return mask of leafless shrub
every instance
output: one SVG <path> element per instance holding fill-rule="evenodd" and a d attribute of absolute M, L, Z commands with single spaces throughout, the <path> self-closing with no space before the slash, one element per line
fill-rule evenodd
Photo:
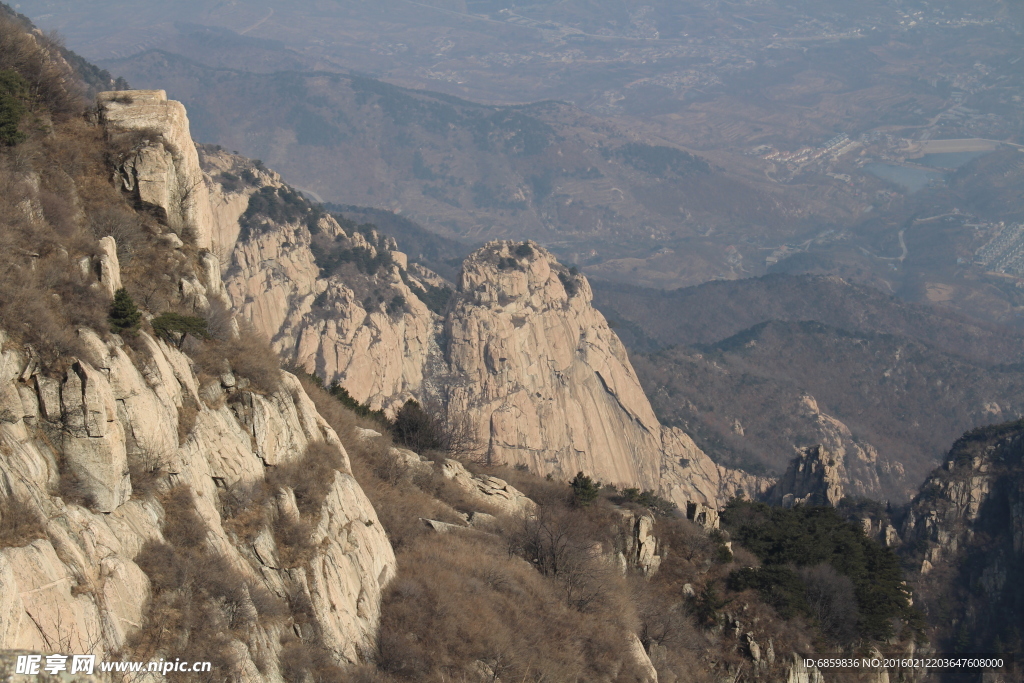
<path fill-rule="evenodd" d="M 160 499 L 164 509 L 165 517 L 163 533 L 169 544 L 178 548 L 196 548 L 205 541 L 208 533 L 208 528 L 205 522 L 196 510 L 192 491 L 186 487 L 178 486 L 165 493 Z"/>
<path fill-rule="evenodd" d="M 229 644 L 232 639 L 244 640 L 258 624 L 269 625 L 287 617 L 287 606 L 259 584 L 249 580 L 224 558 L 205 545 L 206 525 L 195 510 L 191 490 L 178 487 L 161 496 L 165 514 L 164 535 L 168 543 L 151 541 L 145 544 L 135 560 L 149 578 L 153 591 L 146 621 L 129 641 L 127 650 L 136 659 L 149 659 L 159 653 L 170 651 L 188 651 L 195 659 L 211 661 L 214 669 L 209 676 L 197 680 L 221 681 L 236 676 L 238 663 Z"/>
<path fill-rule="evenodd" d="M 117 246 L 117 254 L 120 266 L 124 269 L 130 269 L 133 260 L 139 252 L 143 250 L 150 236 L 142 224 L 138 214 L 122 204 L 114 204 L 89 213 L 89 226 L 93 235 L 98 239 L 107 236 L 113 237 Z"/>
<path fill-rule="evenodd" d="M 9 496 L 0 501 L 0 548 L 24 546 L 36 539 L 45 538 L 45 519 L 36 507 L 14 496 Z"/>
<path fill-rule="evenodd" d="M 593 511 L 570 508 L 541 507 L 535 515 L 526 516 L 505 525 L 505 536 L 509 553 L 522 556 L 543 574 L 552 577 L 561 585 L 567 605 L 582 611 L 588 611 L 603 597 L 613 578 L 612 565 L 604 556 L 604 552 L 611 549 L 610 539 L 605 538 L 600 522 Z"/>
<path fill-rule="evenodd" d="M 79 505 L 83 507 L 91 507 L 94 502 L 93 498 L 86 485 L 72 469 L 62 460 L 58 462 L 59 476 L 56 494 L 61 497 L 65 503 Z"/>
<path fill-rule="evenodd" d="M 211 304 L 204 317 L 207 323 L 207 328 L 211 336 L 216 339 L 223 341 L 227 341 L 233 339 L 235 325 L 232 324 L 234 320 L 234 314 L 219 300 L 210 301 Z"/>
<path fill-rule="evenodd" d="M 270 488 L 264 480 L 251 485 L 239 484 L 225 491 L 220 491 L 220 510 L 223 527 L 245 543 L 252 543 L 263 528 L 269 525 L 272 519 L 268 506 L 271 496 Z"/>
<path fill-rule="evenodd" d="M 132 495 L 136 498 L 142 498 L 157 493 L 161 481 L 167 474 L 158 458 L 147 452 L 129 452 L 128 461 L 129 476 L 132 486 Z"/>
<path fill-rule="evenodd" d="M 820 564 L 812 567 L 800 568 L 799 573 L 805 584 L 805 595 L 812 616 L 818 624 L 822 632 L 828 639 L 844 645 L 853 642 L 857 636 L 857 604 L 852 580 L 848 577 L 840 574 L 829 564 Z"/>
<path fill-rule="evenodd" d="M 199 413 L 199 407 L 194 398 L 187 392 L 183 392 L 182 404 L 178 411 L 177 433 L 179 445 L 184 444 L 195 427 Z"/>
<path fill-rule="evenodd" d="M 280 661 L 281 671 L 285 680 L 290 681 L 309 681 L 317 683 L 347 683 L 351 679 L 326 649 L 311 643 L 307 643 L 294 639 L 286 643 L 280 655 Z"/>
<path fill-rule="evenodd" d="M 377 657 L 377 667 L 404 680 L 459 680 L 480 675 L 479 661 L 486 665 L 490 676 L 504 680 L 612 680 L 623 671 L 624 624 L 616 614 L 581 620 L 565 603 L 556 587 L 528 564 L 502 553 L 500 547 L 487 539 L 448 535 L 421 538 L 400 554 L 400 566 L 406 568 L 390 586 L 384 601 Z"/>
<path fill-rule="evenodd" d="M 280 517 L 274 521 L 273 531 L 281 562 L 283 567 L 292 568 L 305 566 L 313 557 L 316 551 L 316 546 L 312 541 L 313 526 L 308 520 Z"/>
<path fill-rule="evenodd" d="M 272 490 L 289 487 L 293 490 L 300 513 L 305 517 L 317 517 L 335 479 L 335 472 L 344 467 L 344 460 L 340 451 L 333 445 L 323 442 L 313 442 L 308 445 L 304 455 L 301 459 L 281 464 L 268 471 L 266 481 Z"/>
<path fill-rule="evenodd" d="M 281 377 L 280 360 L 264 337 L 248 324 L 243 322 L 239 324 L 240 332 L 238 338 L 209 339 L 198 346 L 193 358 L 203 371 L 215 376 L 220 375 L 224 370 L 224 362 L 227 362 L 233 373 L 250 381 L 253 389 L 266 393 L 272 393 L 280 387 Z"/>
<path fill-rule="evenodd" d="M 44 217 L 57 233 L 61 235 L 73 235 L 78 228 L 78 213 L 75 206 L 68 202 L 67 197 L 48 190 L 42 190 L 39 195 L 39 201 Z"/>
<path fill-rule="evenodd" d="M 53 113 L 64 115 L 80 112 L 85 108 L 82 91 L 73 72 L 62 59 L 57 59 L 59 46 L 52 36 L 45 37 L 28 33 L 25 26 L 12 17 L 0 16 L 0 69 L 10 69 L 16 71 L 29 81 L 34 99 Z"/>

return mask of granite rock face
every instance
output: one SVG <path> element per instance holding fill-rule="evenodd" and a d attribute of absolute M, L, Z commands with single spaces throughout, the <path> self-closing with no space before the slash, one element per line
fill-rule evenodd
<path fill-rule="evenodd" d="M 193 491 L 196 510 L 207 526 L 209 551 L 221 554 L 244 575 L 278 593 L 286 583 L 287 570 L 259 563 L 223 525 L 217 504 L 219 486 L 263 481 L 266 466 L 299 459 L 309 443 L 324 442 L 344 450 L 337 436 L 317 412 L 295 378 L 286 374 L 278 391 L 266 396 L 236 390 L 238 402 L 211 407 L 198 394 L 199 381 L 188 358 L 176 349 L 139 333 L 143 354 L 130 354 L 116 341 L 105 342 L 88 329 L 80 332 L 93 361 L 78 360 L 65 371 L 62 381 L 50 378 L 24 353 L 9 348 L 0 359 L 0 386 L 7 417 L 0 425 L 0 509 L 9 510 L 12 498 L 44 520 L 34 539 L 24 545 L 0 549 L 0 649 L 52 650 L 64 642 L 71 651 L 105 654 L 122 649 L 128 637 L 143 626 L 150 581 L 134 561 L 146 541 L 161 540 L 165 512 L 155 497 L 131 498 L 130 465 L 139 463 L 165 471 L 161 486 L 184 485 Z M 330 636 L 331 648 L 342 661 L 358 661 L 368 650 L 378 620 L 381 591 L 395 573 L 394 553 L 370 503 L 352 477 L 345 458 L 322 508 L 308 583 L 318 629 Z M 76 476 L 80 503 L 53 493 L 62 477 Z M 180 437 L 179 422 L 185 411 L 195 411 L 193 426 Z M 264 536 L 263 555 L 275 556 L 273 537 Z M 255 657 L 241 642 L 243 659 Z"/>
<path fill-rule="evenodd" d="M 591 303 L 591 290 L 585 278 L 559 264 L 551 254 L 534 243 L 491 242 L 470 256 L 464 263 L 456 298 L 445 319 L 444 356 L 448 362 L 444 402 L 451 414 L 468 416 L 491 461 L 528 466 L 532 472 L 570 479 L 578 470 L 605 482 L 635 486 L 661 493 L 683 507 L 691 499 L 720 506 L 739 489 L 752 496 L 764 491 L 765 483 L 755 477 L 717 466 L 680 430 L 662 426 L 654 414 L 619 339 Z"/>
<path fill-rule="evenodd" d="M 124 148 L 117 174 L 125 189 L 135 194 L 140 202 L 161 212 L 171 228 L 177 232 L 189 233 L 201 249 L 212 248 L 210 200 L 195 145 L 192 140 L 185 108 L 180 102 L 168 100 L 164 90 L 110 92 L 100 93 L 97 99 L 101 120 L 110 139 Z"/>
<path fill-rule="evenodd" d="M 580 470 L 600 480 L 654 491 L 683 505 L 692 500 L 717 507 L 738 493 L 754 497 L 766 491 L 768 481 L 716 465 L 680 429 L 662 427 L 650 406 L 620 341 L 591 303 L 591 291 L 586 278 L 561 266 L 551 254 L 534 243 L 491 242 L 465 261 L 456 291 L 442 316 L 431 311 L 422 297 L 438 283 L 435 275 L 410 264 L 391 239 L 322 214 L 252 213 L 254 195 L 284 197 L 284 202 L 301 203 L 273 172 L 222 152 L 203 150 L 201 170 L 183 109 L 157 91 L 103 94 L 99 102 L 110 135 L 157 130 L 167 173 L 145 175 L 146 195 L 171 214 L 179 204 L 181 221 L 193 227 L 200 248 L 210 250 L 201 293 L 208 302 L 219 295 L 217 269 L 224 280 L 223 296 L 237 314 L 269 338 L 284 359 L 346 388 L 355 400 L 393 412 L 412 396 L 446 409 L 453 420 L 468 423 L 488 458 L 568 480 Z M 177 204 L 168 199 L 186 185 L 197 189 Z M 371 269 L 356 267 L 359 258 L 382 265 Z M 155 135 L 136 144 L 151 149 Z"/>
<path fill-rule="evenodd" d="M 1020 647 L 1021 609 L 1024 599 L 1024 590 L 1019 579 L 1024 571 L 1024 423 L 1019 421 L 970 431 L 954 444 L 944 464 L 932 472 L 908 508 L 901 530 L 904 556 L 919 569 L 907 577 L 914 593 L 915 604 L 929 614 L 942 614 L 930 636 L 939 648 L 955 642 L 980 652 L 1014 651 Z"/>
<path fill-rule="evenodd" d="M 781 478 L 777 481 L 768 494 L 768 503 L 790 507 L 797 505 L 826 505 L 836 507 L 844 495 L 842 481 L 842 461 L 838 459 L 821 445 L 801 448 Z"/>
<path fill-rule="evenodd" d="M 462 464 L 455 460 L 447 459 L 441 466 L 441 475 L 451 481 L 473 499 L 486 505 L 505 515 L 518 516 L 531 514 L 536 508 L 535 502 L 503 480 L 491 476 L 481 475 L 472 475 Z"/>
<path fill-rule="evenodd" d="M 313 223 L 302 220 L 275 220 L 265 216 L 244 219 L 251 197 L 258 192 L 289 191 L 278 175 L 265 169 L 246 166 L 247 161 L 222 152 L 204 151 L 203 160 L 211 204 L 213 249 L 217 256 L 229 306 L 271 341 L 283 358 L 325 379 L 327 384 L 340 383 L 358 401 L 394 412 L 406 400 L 421 391 L 431 354 L 435 352 L 439 318 L 419 299 L 434 274 L 409 268 L 406 255 L 397 251 L 394 241 L 375 232 L 364 233 L 341 225 L 326 213 Z M 359 271 L 354 264 L 342 276 L 326 272 L 315 256 L 314 235 L 328 238 L 330 247 L 347 255 L 362 252 L 367 260 L 387 258 L 386 263 L 371 274 Z M 247 176 L 249 183 L 224 184 L 225 173 L 230 177 Z M 254 229 L 241 229 L 240 222 L 260 222 Z"/>

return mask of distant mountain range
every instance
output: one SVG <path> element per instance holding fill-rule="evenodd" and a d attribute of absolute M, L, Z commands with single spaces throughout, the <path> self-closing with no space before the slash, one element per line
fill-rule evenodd
<path fill-rule="evenodd" d="M 1020 336 L 931 307 L 915 305 L 833 277 L 777 275 L 731 282 L 719 282 L 668 292 L 594 284 L 595 301 L 629 347 L 647 352 L 633 355 L 634 365 L 658 415 L 667 423 L 685 429 L 705 451 L 721 462 L 758 471 L 782 472 L 796 447 L 824 443 L 846 450 L 862 460 L 860 474 L 849 464 L 853 493 L 904 501 L 958 435 L 969 429 L 1019 417 L 1024 411 L 1024 367 L 1020 363 L 1024 341 Z"/>

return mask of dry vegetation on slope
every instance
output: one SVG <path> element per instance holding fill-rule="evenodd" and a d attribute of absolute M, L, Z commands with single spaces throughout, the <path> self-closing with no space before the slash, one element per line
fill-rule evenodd
<path fill-rule="evenodd" d="M 388 434 L 368 439 L 363 429 L 382 430 L 380 422 L 357 416 L 310 380 L 303 386 L 346 444 L 354 473 L 374 506 L 396 550 L 399 573 L 385 594 L 375 659 L 352 676 L 357 681 L 529 680 L 534 681 L 600 680 L 609 681 L 649 681 L 643 662 L 629 652 L 633 633 L 664 681 L 714 681 L 745 669 L 760 681 L 784 677 L 794 651 L 825 651 L 838 646 L 835 638 L 818 629 L 826 625 L 814 611 L 784 611 L 785 619 L 756 588 L 731 589 L 731 576 L 744 567 L 759 568 L 759 558 L 737 546 L 730 552 L 720 531 L 709 532 L 674 514 L 657 514 L 653 532 L 661 562 L 654 572 L 640 564 L 629 544 L 638 517 L 651 512 L 629 500 L 637 495 L 604 487 L 587 506 L 569 484 L 541 478 L 519 469 L 465 463 L 473 471 L 503 478 L 540 505 L 535 517 L 501 517 L 483 528 L 475 522 L 495 510 L 447 485 L 437 467 L 412 465 L 391 451 Z M 826 567 L 817 571 L 828 595 L 842 589 L 843 579 Z M 440 532 L 422 522 L 425 518 L 453 524 Z M 751 664 L 752 641 L 759 654 L 761 664 Z M 443 455 L 427 453 L 441 463 Z"/>

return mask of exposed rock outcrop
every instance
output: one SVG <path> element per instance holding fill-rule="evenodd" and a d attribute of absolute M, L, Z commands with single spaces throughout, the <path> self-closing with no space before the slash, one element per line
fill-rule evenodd
<path fill-rule="evenodd" d="M 342 448 L 337 436 L 319 415 L 295 378 L 286 374 L 279 390 L 267 396 L 236 390 L 237 401 L 210 406 L 198 396 L 199 382 L 186 355 L 139 332 L 139 347 L 131 352 L 115 340 L 107 343 L 88 329 L 79 332 L 92 361 L 76 360 L 59 379 L 50 378 L 32 357 L 8 345 L 0 358 L 0 400 L 5 415 L 0 428 L 0 509 L 9 509 L 13 499 L 45 521 L 27 545 L 0 549 L 0 649 L 61 650 L 105 654 L 122 650 L 129 636 L 145 624 L 149 580 L 134 560 L 147 540 L 161 541 L 164 510 L 154 497 L 132 499 L 129 470 L 134 463 L 167 472 L 163 485 L 186 485 L 193 491 L 196 511 L 208 527 L 207 546 L 246 576 L 276 593 L 295 584 L 274 562 L 255 563 L 221 523 L 216 486 L 263 480 L 265 466 L 301 458 L 307 444 L 323 441 Z M 356 661 L 368 651 L 377 622 L 381 592 L 394 573 L 394 554 L 373 510 L 349 472 L 346 460 L 326 499 L 314 537 L 316 548 L 305 583 L 318 627 L 327 645 L 343 661 Z M 77 483 L 72 489 L 84 506 L 52 493 L 70 475 Z M 256 671 L 247 643 L 236 643 L 242 666 Z M 275 557 L 272 538 L 263 537 L 260 556 Z M 179 428 L 188 412 L 194 421 L 179 444 Z"/>
<path fill-rule="evenodd" d="M 718 529 L 720 525 L 720 517 L 718 511 L 700 503 L 694 502 L 688 502 L 685 511 L 687 519 L 707 530 Z"/>
<path fill-rule="evenodd" d="M 491 460 L 529 466 L 533 472 L 569 478 L 580 470 L 604 481 L 655 491 L 683 506 L 691 500 L 717 507 L 738 493 L 754 497 L 765 491 L 767 481 L 716 465 L 680 429 L 663 427 L 655 416 L 619 340 L 592 305 L 587 279 L 559 265 L 552 255 L 535 244 L 490 243 L 465 261 L 456 296 L 441 321 L 419 297 L 432 286 L 431 275 L 412 268 L 391 239 L 342 225 L 329 215 L 316 214 L 275 175 L 222 152 L 204 151 L 205 176 L 199 169 L 183 109 L 158 91 L 104 94 L 100 99 L 101 113 L 112 136 L 134 131 L 160 130 L 159 143 L 137 143 L 159 162 L 139 157 L 125 168 L 146 186 L 146 197 L 172 214 L 178 205 L 182 223 L 195 226 L 198 244 L 212 250 L 203 296 L 210 298 L 217 286 L 212 270 L 221 269 L 231 306 L 268 337 L 283 356 L 330 382 L 340 382 L 357 401 L 393 411 L 412 396 L 434 398 L 460 420 L 468 418 Z M 262 202 L 281 202 L 297 211 L 247 212 L 258 192 Z M 381 267 L 336 269 L 344 259 L 368 259 Z M 185 197 L 181 187 L 197 188 Z"/>
<path fill-rule="evenodd" d="M 117 174 L 125 189 L 133 193 L 142 204 L 160 210 L 172 230 L 189 234 L 200 249 L 210 249 L 212 245 L 210 201 L 196 149 L 191 137 L 185 107 L 179 102 L 168 99 L 164 90 L 138 91 L 101 92 L 97 99 L 101 119 L 109 138 L 125 150 Z"/>
<path fill-rule="evenodd" d="M 426 288 L 422 276 L 409 270 L 407 257 L 397 250 L 394 240 L 371 233 L 367 236 L 325 214 L 312 223 L 300 219 L 276 220 L 258 214 L 241 221 L 259 223 L 258 229 L 241 229 L 240 222 L 255 192 L 290 192 L 275 173 L 246 165 L 244 160 L 222 152 L 204 151 L 203 159 L 212 205 L 212 235 L 230 306 L 270 340 L 281 356 L 330 383 L 338 382 L 359 402 L 393 411 L 421 389 L 431 356 L 437 349 L 438 318 L 418 297 Z M 370 274 L 359 271 L 353 264 L 346 278 L 323 271 L 315 256 L 314 233 L 330 238 L 332 248 L 345 250 L 346 258 L 361 251 L 369 261 L 386 252 L 390 262 Z M 248 177 L 251 182 L 225 183 L 225 173 L 229 178 Z M 402 306 L 388 305 L 398 299 Z"/>
<path fill-rule="evenodd" d="M 807 421 L 820 445 L 827 451 L 836 465 L 840 484 L 847 494 L 877 498 L 884 488 L 879 480 L 880 475 L 887 479 L 886 486 L 908 489 L 903 466 L 897 462 L 892 462 L 880 457 L 874 446 L 856 438 L 846 424 L 831 415 L 821 411 L 815 398 L 804 393 L 799 402 L 800 417 Z"/>
<path fill-rule="evenodd" d="M 798 504 L 807 505 L 822 505 L 837 506 L 844 494 L 842 485 L 841 462 L 822 446 L 818 445 L 801 449 L 788 468 L 785 474 L 777 481 L 768 494 L 768 500 L 771 504 L 791 507 Z"/>
<path fill-rule="evenodd" d="M 447 459 L 441 466 L 442 476 L 451 481 L 473 499 L 506 515 L 520 515 L 532 513 L 536 508 L 535 502 L 503 480 L 488 475 L 473 475 L 457 460 Z"/>
<path fill-rule="evenodd" d="M 818 668 L 813 666 L 808 667 L 805 663 L 805 659 L 797 654 L 793 654 L 793 660 L 787 670 L 787 674 L 786 683 L 825 683 L 825 679 Z"/>
<path fill-rule="evenodd" d="M 630 567 L 638 569 L 643 575 L 649 577 L 656 573 L 660 567 L 662 558 L 659 552 L 659 541 L 654 534 L 654 517 L 649 514 L 636 515 L 630 512 L 623 513 L 625 532 L 624 536 L 623 563 L 624 567 Z"/>
<path fill-rule="evenodd" d="M 909 507 L 902 529 L 905 551 L 918 565 L 919 573 L 910 577 L 916 604 L 928 613 L 943 611 L 932 640 L 942 646 L 976 652 L 1005 652 L 1020 648 L 1020 607 L 1024 602 L 1024 589 L 1018 579 L 1024 571 L 1024 424 L 1017 422 L 974 430 L 964 435 L 952 448 L 944 465 L 933 472 Z"/>
<path fill-rule="evenodd" d="M 683 506 L 689 499 L 719 505 L 743 488 L 749 496 L 764 489 L 762 480 L 717 466 L 680 430 L 662 427 L 655 416 L 618 338 L 591 304 L 591 291 L 586 279 L 560 265 L 551 254 L 534 243 L 493 242 L 474 253 L 464 263 L 456 299 L 445 319 L 444 354 L 449 363 L 445 401 L 451 413 L 469 416 L 492 461 L 526 465 L 534 472 L 569 479 L 579 470 L 604 481 L 632 485 L 661 493 Z"/>

